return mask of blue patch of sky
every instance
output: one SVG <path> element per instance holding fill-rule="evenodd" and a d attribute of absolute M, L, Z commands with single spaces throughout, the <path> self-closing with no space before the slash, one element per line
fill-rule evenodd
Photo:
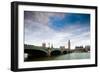
<path fill-rule="evenodd" d="M 65 27 L 74 26 L 72 25 L 76 26 L 74 25 L 80 25 L 82 27 L 89 27 L 90 25 L 90 14 L 85 14 L 71 13 L 65 13 L 63 19 L 62 17 L 54 16 L 53 16 L 49 18 L 50 20 L 50 25 L 49 25 L 52 29 L 57 30 L 63 29 Z"/>

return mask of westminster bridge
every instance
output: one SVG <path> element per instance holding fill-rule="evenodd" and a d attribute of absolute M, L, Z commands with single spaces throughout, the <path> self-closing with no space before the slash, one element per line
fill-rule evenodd
<path fill-rule="evenodd" d="M 33 58 L 38 57 L 42 57 L 51 56 L 55 56 L 60 55 L 67 54 L 75 52 L 86 52 L 90 51 L 85 48 L 83 49 L 84 48 L 72 49 L 58 48 L 50 48 L 38 46 L 30 45 L 24 45 L 24 53 L 27 53 L 28 54 L 28 58 L 32 58 L 35 57 Z"/>
<path fill-rule="evenodd" d="M 28 55 L 28 57 L 38 57 L 51 56 L 56 56 L 58 55 L 71 53 L 75 50 L 62 49 L 58 48 L 46 48 L 45 46 L 45 48 L 37 46 L 29 45 L 24 45 L 24 53 L 27 53 Z"/>

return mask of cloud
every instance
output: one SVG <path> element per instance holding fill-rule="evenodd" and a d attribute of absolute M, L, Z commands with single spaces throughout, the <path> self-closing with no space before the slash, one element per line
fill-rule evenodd
<path fill-rule="evenodd" d="M 44 25 L 48 25 L 49 21 L 49 18 L 53 16 L 63 18 L 64 16 L 64 14 L 60 13 L 55 13 L 51 12 L 53 13 L 49 12 L 45 12 L 33 11 L 34 12 L 30 11 L 24 11 L 24 14 L 25 18 L 24 16 L 25 20 L 31 20 L 35 22 L 42 23 Z"/>
<path fill-rule="evenodd" d="M 25 35 L 25 39 L 24 39 L 26 44 L 31 44 L 39 46 L 41 46 L 43 42 L 50 43 L 54 45 L 54 47 L 57 47 L 62 46 L 62 45 L 67 47 L 68 40 L 71 40 L 71 48 L 73 48 L 78 45 L 89 45 L 90 43 L 90 30 L 89 26 L 81 26 L 81 24 L 76 24 L 76 23 L 73 25 L 66 23 L 68 25 L 63 26 L 65 27 L 63 28 L 59 31 L 54 29 L 51 27 L 50 28 L 50 24 L 55 25 L 51 22 L 50 22 L 51 17 L 56 17 L 61 19 L 65 18 L 65 14 L 63 13 L 55 13 L 43 12 L 39 12 L 25 11 L 24 16 L 25 16 L 24 19 L 25 19 L 24 21 L 25 29 L 24 31 Z M 85 23 L 84 25 L 86 25 Z"/>

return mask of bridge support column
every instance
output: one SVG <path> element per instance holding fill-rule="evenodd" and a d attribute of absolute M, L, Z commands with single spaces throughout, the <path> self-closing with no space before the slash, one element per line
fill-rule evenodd
<path fill-rule="evenodd" d="M 63 54 L 63 50 L 61 50 L 61 54 Z"/>
<path fill-rule="evenodd" d="M 48 56 L 51 56 L 51 51 L 52 50 L 48 49 Z"/>

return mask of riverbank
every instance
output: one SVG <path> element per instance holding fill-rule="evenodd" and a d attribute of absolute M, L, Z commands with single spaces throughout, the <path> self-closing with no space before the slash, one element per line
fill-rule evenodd
<path fill-rule="evenodd" d="M 27 58 L 24 60 L 25 62 L 38 61 L 44 61 L 57 60 L 68 60 L 81 59 L 89 59 L 90 57 L 90 52 L 85 52 L 77 53 L 79 52 L 75 52 L 73 53 L 65 54 L 56 56 L 46 57 L 34 58 L 34 57 L 31 59 Z"/>

